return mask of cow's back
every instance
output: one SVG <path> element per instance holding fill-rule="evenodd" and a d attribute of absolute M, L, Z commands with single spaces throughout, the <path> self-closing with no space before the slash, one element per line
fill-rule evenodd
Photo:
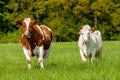
<path fill-rule="evenodd" d="M 99 48 L 102 48 L 102 39 L 101 32 L 97 30 L 96 32 L 95 30 L 96 40 L 97 38 Z"/>
<path fill-rule="evenodd" d="M 48 49 L 50 46 L 52 39 L 52 33 L 51 29 L 44 25 L 41 25 L 40 28 L 42 29 L 44 37 L 44 42 L 43 40 L 44 44 L 44 49 Z"/>

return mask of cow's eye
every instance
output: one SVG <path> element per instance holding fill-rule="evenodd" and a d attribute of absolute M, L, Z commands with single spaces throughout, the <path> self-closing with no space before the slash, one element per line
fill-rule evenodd
<path fill-rule="evenodd" d="M 25 22 L 24 24 L 23 22 L 23 26 L 26 26 Z"/>
<path fill-rule="evenodd" d="M 89 36 L 89 33 L 86 35 Z"/>

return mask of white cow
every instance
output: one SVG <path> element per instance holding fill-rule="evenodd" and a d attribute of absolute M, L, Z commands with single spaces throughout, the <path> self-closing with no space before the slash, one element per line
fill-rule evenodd
<path fill-rule="evenodd" d="M 94 27 L 90 27 L 89 25 L 84 25 L 79 31 L 80 36 L 79 37 L 78 45 L 80 49 L 80 54 L 83 62 L 85 62 L 87 60 L 87 56 L 89 58 L 92 63 L 94 59 L 96 57 L 98 57 L 100 60 L 101 62 L 102 56 L 102 40 L 100 31 L 96 31 L 95 32 Z"/>

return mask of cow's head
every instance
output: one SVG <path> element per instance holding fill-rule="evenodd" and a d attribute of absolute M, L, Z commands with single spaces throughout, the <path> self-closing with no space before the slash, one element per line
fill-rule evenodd
<path fill-rule="evenodd" d="M 79 33 L 82 38 L 84 42 L 88 42 L 88 37 L 89 39 L 91 29 L 89 25 L 85 25 L 81 27 L 79 31 Z"/>
<path fill-rule="evenodd" d="M 22 26 L 22 30 L 24 35 L 28 38 L 30 38 L 32 34 L 33 26 L 37 24 L 38 24 L 39 21 L 37 20 L 33 20 L 30 18 L 23 18 L 25 19 L 15 22 L 18 24 Z"/>

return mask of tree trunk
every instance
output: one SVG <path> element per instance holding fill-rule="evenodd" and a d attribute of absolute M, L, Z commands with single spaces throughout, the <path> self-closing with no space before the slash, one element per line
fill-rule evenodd
<path fill-rule="evenodd" d="M 96 29 L 98 29 L 97 24 L 97 19 L 96 10 L 94 14 L 94 19 L 95 23 L 94 24 L 96 25 L 94 25 Z"/>

